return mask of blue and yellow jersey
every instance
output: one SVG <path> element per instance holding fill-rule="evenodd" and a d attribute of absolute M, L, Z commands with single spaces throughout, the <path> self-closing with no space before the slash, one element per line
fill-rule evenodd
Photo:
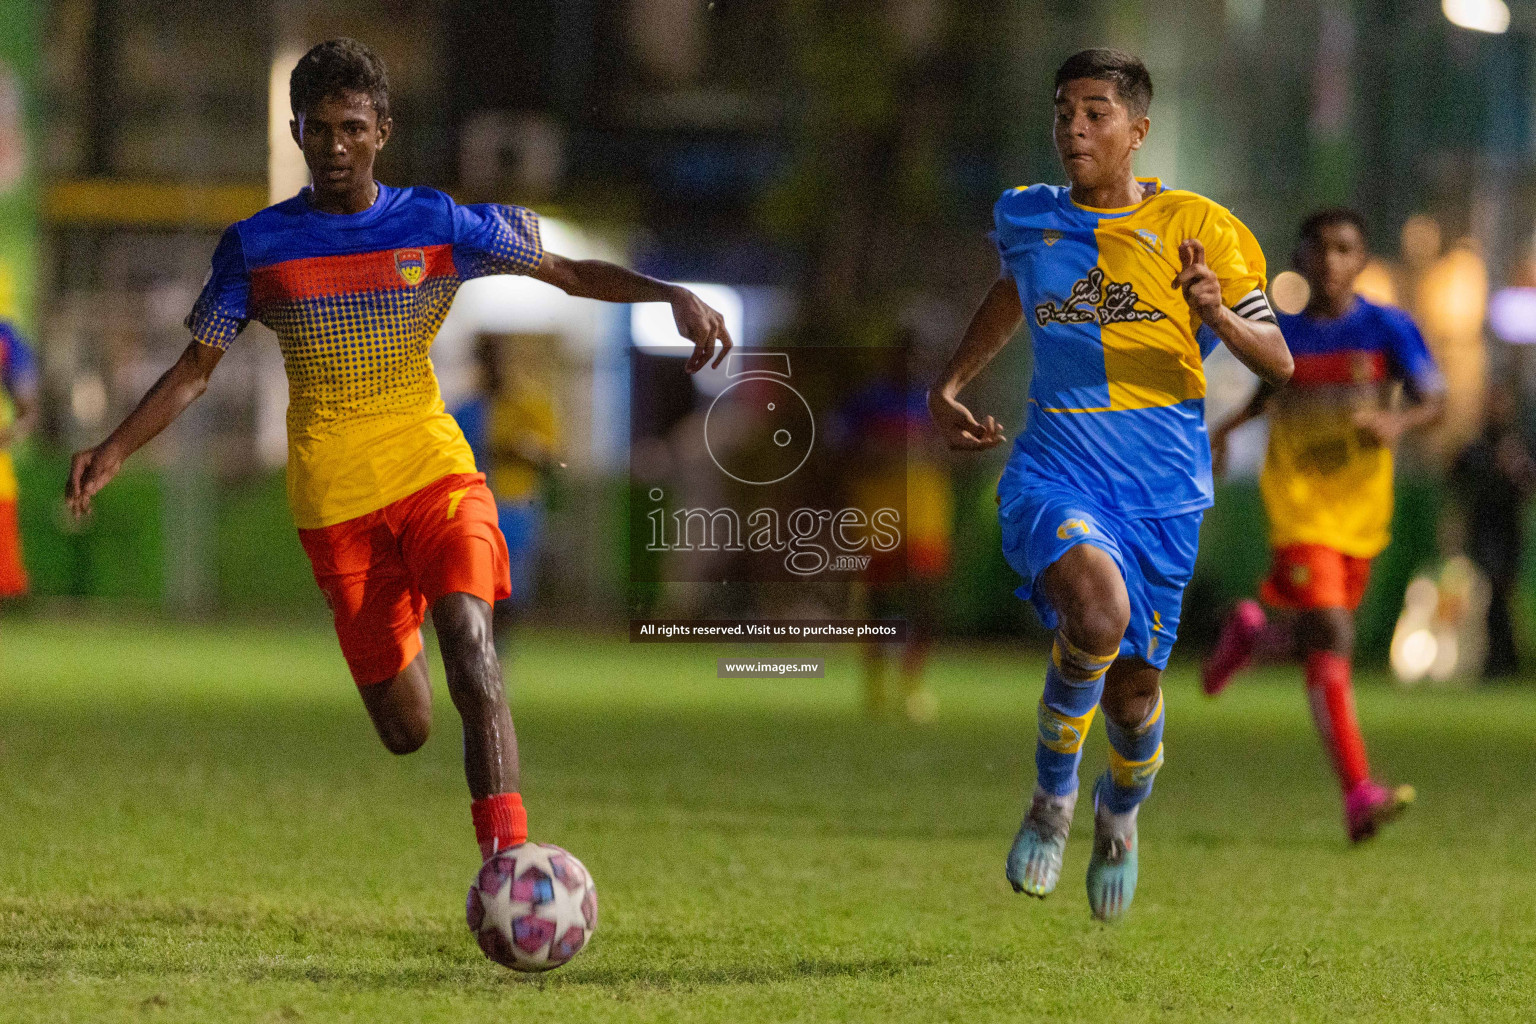
<path fill-rule="evenodd" d="M 382 185 L 371 208 L 348 216 L 313 210 L 307 191 L 228 228 L 214 253 L 212 273 L 186 322 L 198 342 L 225 350 L 250 319 L 266 324 L 279 338 L 290 387 L 288 496 L 295 523 L 301 529 L 324 527 L 372 512 L 447 475 L 475 471 L 474 458 L 457 424 L 446 412 L 427 352 L 461 282 L 482 275 L 532 272 L 543 258 L 537 219 L 527 209 L 496 204 L 461 206 L 442 193 L 428 188 L 394 189 Z"/>
<path fill-rule="evenodd" d="M 37 381 L 35 360 L 30 350 L 18 332 L 8 322 L 0 321 L 0 428 L 8 427 L 14 421 L 14 411 L 9 400 L 10 396 L 25 390 L 35 389 Z M 11 455 L 5 446 L 0 446 L 0 501 L 15 501 L 18 494 L 18 486 Z"/>
<path fill-rule="evenodd" d="M 1357 413 L 1381 408 L 1390 398 L 1389 388 L 1399 380 L 1419 396 L 1442 392 L 1444 383 L 1418 329 L 1405 312 L 1358 298 L 1344 316 L 1329 321 L 1304 314 L 1279 316 L 1279 322 L 1294 356 L 1295 369 L 1291 382 L 1271 399 L 1269 441 L 1260 481 L 1269 522 L 1271 545 L 1320 544 L 1355 557 L 1372 558 L 1388 545 L 1393 504 L 1393 452 L 1354 425 Z"/>
<path fill-rule="evenodd" d="M 1033 366 L 1026 421 L 1000 485 L 1000 494 L 1030 486 L 1031 480 L 1076 486 L 1102 506 L 1130 518 L 1175 516 L 1211 506 L 1213 493 L 1209 444 L 1204 419 L 1205 378 L 1201 361 L 1218 340 L 1199 320 L 1173 282 L 1182 269 L 1178 248 L 1188 238 L 1203 242 L 1207 263 L 1219 278 L 1226 304 L 1246 316 L 1258 307 L 1267 318 L 1265 258 L 1251 232 L 1227 209 L 1192 192 L 1165 189 L 1157 179 L 1141 180 L 1150 196 L 1132 208 L 1096 209 L 1075 204 L 1064 186 L 1038 185 L 1006 192 L 995 206 L 996 240 L 1005 270 L 1016 283 L 1032 340 Z"/>

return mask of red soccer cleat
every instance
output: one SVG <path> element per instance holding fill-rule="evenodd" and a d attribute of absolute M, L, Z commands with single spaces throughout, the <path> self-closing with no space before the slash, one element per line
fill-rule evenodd
<path fill-rule="evenodd" d="M 1391 789 L 1367 778 L 1356 785 L 1345 797 L 1344 804 L 1346 828 L 1351 842 L 1358 843 L 1374 836 L 1380 826 L 1398 817 L 1414 800 L 1416 795 L 1412 786 L 1403 784 Z"/>
<path fill-rule="evenodd" d="M 1244 599 L 1238 603 L 1224 621 L 1220 637 L 1213 653 L 1202 666 L 1202 691 L 1213 698 L 1224 690 L 1236 674 L 1251 663 L 1258 640 L 1267 625 L 1267 618 L 1261 606 L 1256 601 Z"/>

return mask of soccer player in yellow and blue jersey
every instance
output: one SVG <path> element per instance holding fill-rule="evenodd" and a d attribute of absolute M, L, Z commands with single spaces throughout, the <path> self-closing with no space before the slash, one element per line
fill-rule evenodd
<path fill-rule="evenodd" d="M 446 412 L 428 352 L 461 282 L 489 274 L 526 274 L 578 296 L 617 302 L 669 302 L 680 333 L 695 344 L 690 373 L 731 346 L 722 317 L 687 290 L 599 261 L 572 261 L 543 249 L 537 217 L 528 209 L 500 204 L 462 205 L 432 188 L 390 188 L 373 179 L 374 160 L 391 135 L 387 74 L 378 56 L 360 42 L 342 39 L 319 44 L 302 57 L 290 78 L 291 130 L 312 174 L 313 186 L 228 228 L 214 253 L 212 272 L 186 322 L 193 339 L 175 363 L 103 444 L 75 455 L 66 494 L 79 517 L 132 453 L 165 428 L 203 392 L 222 355 L 251 319 L 267 324 L 279 338 L 290 388 L 288 498 L 299 536 L 331 609 L 342 652 L 382 742 L 394 754 L 410 753 L 426 742 L 431 724 L 431 688 L 419 630 L 429 610 L 439 637 L 450 696 L 462 718 L 464 762 L 475 834 L 483 855 L 527 840 L 516 743 L 492 636 L 492 603 L 510 591 L 507 554 L 490 493 L 459 427 Z"/>
<path fill-rule="evenodd" d="M 499 527 L 508 547 L 512 595 L 495 605 L 495 624 L 499 648 L 515 614 L 529 607 L 532 600 L 545 517 L 544 481 L 553 466 L 558 438 L 558 422 L 550 382 L 536 380 L 514 358 L 504 337 L 488 333 L 476 340 L 475 355 L 479 378 L 477 391 L 452 412 L 475 456 L 476 464 L 483 468 L 496 503 Z"/>
<path fill-rule="evenodd" d="M 1251 233 L 1228 210 L 1201 196 L 1135 176 L 1131 162 L 1150 129 L 1151 79 L 1140 59 L 1120 51 L 1094 48 L 1072 55 L 1056 72 L 1054 140 L 1071 186 L 1037 185 L 1005 192 L 994 211 L 1003 272 L 981 303 L 946 371 L 929 395 L 930 413 L 952 448 L 978 450 L 1001 444 L 1004 434 L 992 416 L 978 422 L 956 395 L 992 359 L 1027 317 L 1034 356 L 1026 422 L 997 488 L 1005 558 L 1024 580 L 1017 593 L 1031 602 L 1055 637 L 1038 711 L 1037 786 L 1005 865 L 1014 890 L 1043 898 L 1056 888 L 1077 795 L 1081 747 L 1097 708 L 1103 707 L 1111 750 L 1109 768 L 1094 785 L 1095 837 L 1086 880 L 1090 909 L 1100 920 L 1115 921 L 1130 908 L 1137 880 L 1137 811 L 1163 761 L 1164 711 L 1159 679 L 1177 635 L 1182 592 L 1193 571 L 1202 512 L 1212 504 L 1211 460 L 1204 419 L 1203 356 L 1221 342 L 1264 380 L 1280 386 L 1291 376 L 1292 360 L 1264 295 L 1266 262 Z"/>
<path fill-rule="evenodd" d="M 1356 718 L 1351 679 L 1354 613 L 1364 596 L 1372 559 L 1387 546 L 1393 507 L 1393 445 L 1404 432 L 1435 422 L 1443 410 L 1444 381 L 1417 327 L 1404 311 L 1368 301 L 1355 293 L 1355 282 L 1369 258 L 1365 220 L 1354 210 L 1330 207 L 1303 222 L 1296 264 L 1310 286 L 1309 303 L 1300 314 L 1280 316 L 1281 325 L 1294 353 L 1295 373 L 1288 387 L 1278 392 L 1261 384 L 1249 403 L 1213 431 L 1212 445 L 1221 452 L 1232 429 L 1267 414 L 1271 431 L 1260 481 L 1274 561 L 1259 596 L 1287 617 L 1272 625 L 1257 602 L 1241 601 L 1225 622 L 1220 640 L 1203 670 L 1202 689 L 1214 697 L 1254 658 L 1301 657 L 1314 722 L 1331 756 L 1342 793 L 1346 831 L 1352 842 L 1367 839 L 1413 800 L 1411 786 L 1388 787 L 1371 778 L 1364 741 Z M 1411 400 L 1402 406 L 1395 400 L 1400 385 Z"/>

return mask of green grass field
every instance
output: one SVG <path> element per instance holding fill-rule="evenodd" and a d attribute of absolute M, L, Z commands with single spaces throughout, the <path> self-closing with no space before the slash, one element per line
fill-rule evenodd
<path fill-rule="evenodd" d="M 277 627 L 117 625 L 0 618 L 0 1021 L 1110 1021 L 1414 1021 L 1536 1020 L 1536 690 L 1403 694 L 1366 679 L 1360 709 L 1381 773 L 1417 783 L 1421 802 L 1403 822 L 1364 849 L 1346 847 L 1333 790 L 1294 677 L 1280 672 L 1240 684 L 1216 704 L 1199 697 L 1187 667 L 1169 675 L 1167 765 L 1142 819 L 1142 884 L 1130 919 L 1111 929 L 1090 919 L 1082 886 L 1091 816 L 1080 814 L 1060 891 L 1043 903 L 1012 894 L 1001 871 L 1029 778 L 1041 656 L 951 649 L 934 666 L 942 715 L 931 728 L 864 723 L 857 713 L 852 649 L 786 651 L 829 655 L 825 681 L 716 681 L 713 647 L 643 647 L 559 631 L 525 636 L 510 670 L 533 834 L 576 851 L 598 879 L 603 921 L 593 944 L 570 967 L 531 981 L 484 961 L 463 924 L 463 894 L 477 863 L 460 768 L 457 716 L 440 693 L 437 734 L 420 754 L 393 759 L 376 742 L 327 632 Z M 1084 776 L 1103 765 L 1102 731 L 1094 731 Z"/>

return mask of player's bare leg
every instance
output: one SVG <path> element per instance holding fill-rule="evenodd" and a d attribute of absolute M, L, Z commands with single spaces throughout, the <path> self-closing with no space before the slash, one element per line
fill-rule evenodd
<path fill-rule="evenodd" d="M 900 669 L 904 711 L 910 721 L 921 724 L 933 721 L 937 713 L 937 702 L 932 690 L 926 686 L 927 655 L 932 642 L 925 629 L 919 628 L 900 651 Z"/>
<path fill-rule="evenodd" d="M 1006 875 L 1016 891 L 1043 898 L 1056 887 L 1078 792 L 1077 771 L 1082 745 L 1103 690 L 1106 671 L 1114 660 L 1130 618 L 1129 598 L 1117 564 L 1107 553 L 1089 544 L 1075 545 L 1041 574 L 1040 584 L 1058 615 L 1058 628 L 1039 712 L 1039 733 L 1036 752 L 1037 784 L 1030 806 L 1007 858 Z"/>
<path fill-rule="evenodd" d="M 430 610 L 440 643 L 449 693 L 462 719 L 465 775 L 471 795 L 476 834 L 484 856 L 526 840 L 526 818 L 519 793 L 519 765 L 515 732 L 506 700 L 501 668 L 495 651 L 492 606 L 471 594 L 451 593 L 437 600 Z"/>
<path fill-rule="evenodd" d="M 431 686 L 424 651 L 392 679 L 358 688 L 359 692 L 382 743 L 392 753 L 402 755 L 414 752 L 427 741 L 431 728 Z"/>
<path fill-rule="evenodd" d="M 1370 777 L 1365 745 L 1356 716 L 1351 677 L 1354 626 L 1352 613 L 1343 608 L 1327 608 L 1304 611 L 1297 618 L 1297 637 L 1305 658 L 1305 671 L 1309 705 L 1319 734 L 1330 754 L 1343 796 L 1346 830 L 1351 841 L 1358 842 L 1372 837 L 1381 826 L 1400 815 L 1416 798 L 1412 786 L 1386 787 Z"/>
<path fill-rule="evenodd" d="M 862 645 L 861 662 L 865 716 L 875 720 L 882 718 L 885 714 L 887 701 L 886 688 L 886 662 L 885 645 L 878 643 L 869 643 Z"/>
<path fill-rule="evenodd" d="M 519 784 L 518 755 L 514 727 L 506 701 L 501 669 L 495 650 L 491 605 L 469 594 L 456 593 L 443 596 L 432 607 L 432 615 L 440 643 L 449 692 L 463 722 L 465 775 L 473 798 L 480 799 L 495 793 L 516 792 Z"/>

